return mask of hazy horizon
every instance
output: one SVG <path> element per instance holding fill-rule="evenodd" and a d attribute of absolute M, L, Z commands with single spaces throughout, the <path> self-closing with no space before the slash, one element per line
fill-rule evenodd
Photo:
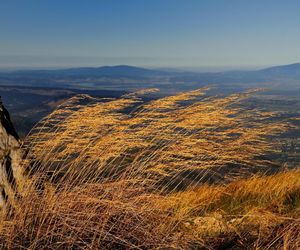
<path fill-rule="evenodd" d="M 111 58 L 67 57 L 63 58 L 59 57 L 45 58 L 40 57 L 22 56 L 5 56 L 5 62 L 0 61 L 0 71 L 28 70 L 49 69 L 61 69 L 72 68 L 91 67 L 114 66 L 125 65 L 144 68 L 155 69 L 159 69 L 167 71 L 191 71 L 198 72 L 196 71 L 205 72 L 227 71 L 234 70 L 251 70 L 260 69 L 277 65 L 227 65 L 221 66 L 215 65 L 187 66 L 189 65 L 176 66 L 171 63 L 159 64 L 145 63 L 145 59 L 135 58 L 128 60 L 128 58 Z"/>
<path fill-rule="evenodd" d="M 144 67 L 191 68 L 202 70 L 212 68 L 217 70 L 246 68 L 288 64 L 300 61 L 300 36 L 298 30 L 300 23 L 300 3 L 294 0 L 280 1 L 261 1 L 257 0 L 249 1 L 199 1 L 191 0 L 187 2 L 178 0 L 150 1 L 141 0 L 123 1 L 98 1 L 92 0 L 88 3 L 76 0 L 71 3 L 66 1 L 52 0 L 39 1 L 35 0 L 21 1 L 6 1 L 0 0 L 0 68 L 41 68 L 91 66 L 126 64 Z"/>

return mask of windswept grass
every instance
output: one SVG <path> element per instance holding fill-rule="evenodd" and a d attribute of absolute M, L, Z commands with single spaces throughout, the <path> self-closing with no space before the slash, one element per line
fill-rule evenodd
<path fill-rule="evenodd" d="M 31 162 L 31 171 L 50 174 L 52 179 L 62 179 L 70 181 L 76 186 L 83 182 L 114 181 L 118 179 L 130 179 L 144 183 L 146 179 L 159 183 L 168 189 L 187 188 L 191 185 L 196 185 L 203 180 L 217 178 L 225 172 L 228 178 L 236 174 L 240 175 L 242 170 L 246 172 L 257 170 L 263 171 L 271 162 L 264 156 L 276 153 L 276 143 L 268 141 L 267 138 L 279 134 L 288 129 L 289 125 L 281 120 L 276 119 L 276 113 L 264 112 L 252 109 L 247 110 L 239 108 L 238 104 L 250 96 L 251 92 L 232 95 L 224 98 L 204 97 L 204 93 L 207 89 L 202 89 L 160 99 L 145 104 L 141 103 L 140 92 L 124 96 L 119 99 L 106 102 L 81 96 L 73 98 L 40 123 L 27 139 L 25 146 L 29 152 L 28 157 Z"/>
<path fill-rule="evenodd" d="M 258 90 L 222 97 L 209 97 L 205 95 L 207 88 L 197 90 L 143 103 L 142 96 L 157 89 L 151 89 L 126 95 L 118 99 L 98 99 L 82 95 L 72 98 L 43 120 L 34 128 L 24 143 L 25 158 L 23 164 L 29 175 L 20 198 L 11 211 L 3 216 L 0 225 L 0 241 L 3 248 L 14 249 L 22 248 L 39 249 L 224 249 L 232 247 L 243 249 L 247 248 L 268 249 L 276 248 L 295 249 L 300 243 L 298 225 L 300 176 L 299 171 L 288 171 L 267 177 L 262 174 L 271 169 L 281 170 L 278 163 L 272 160 L 279 152 L 280 144 L 276 137 L 292 127 L 287 121 L 281 119 L 276 112 L 265 112 L 251 108 L 245 109 L 240 104 Z"/>

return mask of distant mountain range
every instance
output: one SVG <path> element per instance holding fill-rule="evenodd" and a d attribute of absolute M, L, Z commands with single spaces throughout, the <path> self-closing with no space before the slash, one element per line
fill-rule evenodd
<path fill-rule="evenodd" d="M 260 70 L 244 71 L 233 71 L 204 73 L 194 72 L 185 72 L 157 70 L 143 68 L 125 65 L 97 67 L 88 67 L 64 69 L 52 70 L 21 70 L 8 73 L 0 73 L 0 85 L 17 85 L 67 87 L 73 87 L 80 82 L 80 87 L 88 86 L 107 87 L 114 85 L 117 89 L 125 89 L 129 86 L 132 88 L 140 88 L 159 85 L 165 87 L 169 84 L 178 87 L 195 87 L 210 84 L 215 84 L 225 86 L 231 85 L 247 87 L 261 87 L 272 86 L 278 88 L 285 88 L 289 87 L 295 89 L 300 89 L 300 62 L 295 64 L 285 65 L 272 67 Z"/>
<path fill-rule="evenodd" d="M 296 89 L 300 91 L 300 62 L 295 64 L 285 65 L 266 68 L 265 69 L 248 71 L 231 71 L 211 73 L 184 73 L 171 78 L 171 81 L 191 81 L 201 83 L 207 83 L 216 84 L 222 86 L 226 86 L 231 85 L 247 87 L 268 87 L 285 90 L 288 88 Z"/>
<path fill-rule="evenodd" d="M 188 71 L 181 71 L 173 70 L 169 69 L 165 71 L 163 70 L 156 70 L 132 66 L 126 65 L 109 66 L 95 67 L 89 67 L 71 68 L 65 69 L 43 70 L 23 70 L 13 71 L 7 75 L 31 76 L 33 75 L 44 76 L 84 76 L 88 75 L 93 76 L 122 76 L 126 77 L 135 76 L 142 76 L 165 75 L 191 75 L 189 74 L 196 75 L 242 75 L 244 74 L 249 75 L 253 74 L 255 75 L 259 75 L 263 77 L 274 77 L 291 76 L 295 76 L 300 77 L 300 63 L 296 63 L 294 64 L 285 65 L 270 67 L 265 69 L 249 71 L 235 71 L 215 72 L 203 73 Z"/>
<path fill-rule="evenodd" d="M 26 76 L 36 76 L 69 77 L 83 77 L 81 76 L 88 77 L 150 77 L 159 74 L 163 74 L 163 72 L 154 70 L 126 65 L 119 65 L 117 66 L 90 67 L 72 68 L 67 69 L 47 70 L 29 70 L 15 71 L 9 74 L 11 75 Z"/>

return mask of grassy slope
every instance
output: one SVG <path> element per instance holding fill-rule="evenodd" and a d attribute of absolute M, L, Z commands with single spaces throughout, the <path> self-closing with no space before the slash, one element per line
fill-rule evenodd
<path fill-rule="evenodd" d="M 177 196 L 179 209 L 186 210 L 187 218 L 184 224 L 187 235 L 192 234 L 200 239 L 206 247 L 216 248 L 225 247 L 231 247 L 243 249 L 252 249 L 256 248 L 261 249 L 298 249 L 300 245 L 299 217 L 300 213 L 300 171 L 289 171 L 267 177 L 256 176 L 246 180 L 237 181 L 224 186 L 205 186 L 193 192 L 183 192 Z M 191 242 L 196 242 L 192 237 Z"/>
<path fill-rule="evenodd" d="M 300 244 L 299 221 L 300 171 L 289 171 L 266 177 L 261 174 L 242 180 L 242 176 L 249 176 L 253 169 L 276 166 L 266 155 L 278 153 L 278 143 L 269 141 L 269 137 L 278 135 L 291 127 L 285 121 L 279 120 L 275 113 L 240 109 L 238 104 L 248 97 L 249 93 L 221 98 L 203 98 L 203 89 L 153 101 L 141 106 L 128 115 L 122 111 L 142 101 L 137 97 L 142 93 L 129 94 L 120 99 L 104 102 L 85 96 L 78 96 L 63 105 L 38 125 L 23 144 L 28 153 L 23 165 L 28 168 L 31 178 L 25 181 L 22 195 L 7 213 L 2 215 L 0 226 L 0 243 L 3 248 L 14 249 L 22 248 L 39 249 L 229 249 L 298 249 Z M 203 176 L 219 176 L 212 185 Z M 229 172 L 237 166 L 243 166 L 230 177 Z"/>
<path fill-rule="evenodd" d="M 237 181 L 227 185 L 203 186 L 197 190 L 182 192 L 170 195 L 158 195 L 150 194 L 139 188 L 134 189 L 124 182 L 115 183 L 111 185 L 89 185 L 79 190 L 55 193 L 52 187 L 47 187 L 42 196 L 29 196 L 24 198 L 11 218 L 1 223 L 0 237 L 2 246 L 6 245 L 10 248 L 28 247 L 32 249 L 46 248 L 50 249 L 65 248 L 127 248 L 137 249 L 141 248 L 210 249 L 269 249 L 298 249 L 300 245 L 299 217 L 300 213 L 300 171 L 289 171 L 269 177 L 254 177 L 248 180 Z"/>

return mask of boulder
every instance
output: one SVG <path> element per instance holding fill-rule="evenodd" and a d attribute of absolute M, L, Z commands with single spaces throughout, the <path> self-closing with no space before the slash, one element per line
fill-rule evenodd
<path fill-rule="evenodd" d="M 23 173 L 21 165 L 22 156 L 20 146 L 20 140 L 18 135 L 11 121 L 10 116 L 8 112 L 3 105 L 0 97 L 0 156 L 0 208 L 4 209 L 8 203 L 13 204 L 20 190 L 22 183 L 23 177 Z"/>

